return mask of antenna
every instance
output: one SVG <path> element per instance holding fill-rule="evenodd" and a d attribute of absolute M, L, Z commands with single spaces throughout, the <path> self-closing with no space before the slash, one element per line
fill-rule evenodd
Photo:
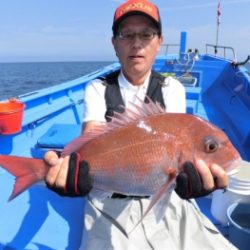
<path fill-rule="evenodd" d="M 215 50 L 215 54 L 216 56 L 218 51 L 217 49 L 219 37 L 219 29 L 220 23 L 221 9 L 221 5 L 219 0 L 217 8 L 217 22 L 216 37 Z"/>

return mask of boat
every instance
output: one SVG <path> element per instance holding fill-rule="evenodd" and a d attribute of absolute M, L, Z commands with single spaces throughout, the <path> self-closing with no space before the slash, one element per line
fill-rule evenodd
<path fill-rule="evenodd" d="M 165 44 L 162 53 L 157 56 L 153 69 L 166 76 L 170 75 L 177 78 L 186 87 L 187 113 L 199 116 L 213 123 L 224 130 L 245 161 L 250 161 L 250 72 L 244 65 L 249 59 L 249 55 L 245 62 L 237 62 L 234 49 L 230 47 L 207 44 L 205 53 L 201 53 L 196 49 L 187 49 L 187 33 L 182 31 L 179 44 Z M 83 94 L 87 83 L 95 78 L 104 76 L 119 69 L 120 63 L 116 62 L 78 78 L 52 87 L 21 95 L 14 99 L 2 100 L 2 103 L 7 102 L 12 105 L 23 104 L 23 109 L 17 108 L 17 116 L 8 120 L 8 114 L 4 113 L 0 118 L 0 154 L 42 158 L 45 152 L 50 149 L 60 150 L 68 143 L 80 134 L 83 109 Z M 83 230 L 84 198 L 77 198 L 61 197 L 48 189 L 41 183 L 34 185 L 10 202 L 7 202 L 12 190 L 15 177 L 0 167 L 0 221 L 1 225 L 0 234 L 0 247 L 8 249 L 79 249 Z M 219 227 L 220 225 L 210 213 L 211 197 L 206 197 L 197 200 L 198 207 Z M 221 226 L 220 230 L 226 235 L 227 226 Z M 171 47 L 177 47 L 177 53 L 170 53 Z M 218 56 L 217 51 L 223 50 L 224 56 Z M 228 52 L 233 58 L 228 58 Z"/>

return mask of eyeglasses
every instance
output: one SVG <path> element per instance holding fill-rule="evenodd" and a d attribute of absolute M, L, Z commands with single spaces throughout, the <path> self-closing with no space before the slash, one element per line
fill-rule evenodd
<path fill-rule="evenodd" d="M 121 31 L 117 33 L 117 37 L 122 40 L 130 41 L 134 40 L 136 36 L 138 36 L 140 40 L 145 41 L 149 41 L 153 39 L 153 38 L 159 33 L 153 30 L 145 30 L 141 32 L 136 33 L 138 32 L 125 31 Z"/>

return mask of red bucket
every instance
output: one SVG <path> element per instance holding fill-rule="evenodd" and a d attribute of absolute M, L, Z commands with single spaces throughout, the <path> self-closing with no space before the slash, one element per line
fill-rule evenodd
<path fill-rule="evenodd" d="M 4 102 L 0 103 L 0 134 L 13 134 L 17 133 L 21 131 L 23 117 L 23 113 L 25 106 L 25 104 L 14 99 L 7 102 Z"/>

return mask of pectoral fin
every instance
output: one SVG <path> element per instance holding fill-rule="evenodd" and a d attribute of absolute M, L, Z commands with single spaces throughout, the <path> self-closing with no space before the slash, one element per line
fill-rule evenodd
<path fill-rule="evenodd" d="M 175 186 L 176 173 L 175 169 L 173 172 L 169 173 L 168 174 L 168 178 L 166 182 L 151 198 L 150 204 L 149 205 L 142 217 L 136 224 L 129 233 L 130 234 L 142 221 L 145 217 L 150 211 L 153 208 L 155 216 L 157 223 L 162 219 L 166 211 L 170 197 Z"/>

